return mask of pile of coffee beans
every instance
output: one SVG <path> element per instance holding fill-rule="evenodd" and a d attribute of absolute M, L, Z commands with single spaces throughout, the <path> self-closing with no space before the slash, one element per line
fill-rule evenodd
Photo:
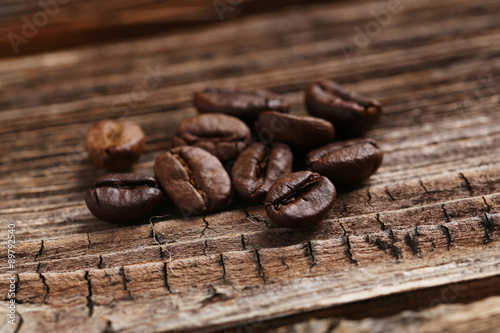
<path fill-rule="evenodd" d="M 240 198 L 253 203 L 263 203 L 269 219 L 279 226 L 290 228 L 304 227 L 321 221 L 333 207 L 337 192 L 336 187 L 350 186 L 364 181 L 377 171 L 383 161 L 383 152 L 373 139 L 361 138 L 378 120 L 382 111 L 381 103 L 348 91 L 332 81 L 322 80 L 311 85 L 306 92 L 305 104 L 311 116 L 298 116 L 289 114 L 290 104 L 286 99 L 269 91 L 244 88 L 209 88 L 194 94 L 194 104 L 200 114 L 184 121 L 178 126 L 173 139 L 173 148 L 158 157 L 154 165 L 154 177 L 128 173 L 108 175 L 97 180 L 86 193 L 86 204 L 93 215 L 108 222 L 123 223 L 145 219 L 151 216 L 164 197 L 176 205 L 184 217 L 206 214 L 223 209 L 231 198 L 233 189 Z M 120 123 L 106 119 L 94 125 L 87 134 L 86 147 L 92 161 L 97 165 L 111 171 L 128 170 L 139 158 L 144 148 L 145 135 L 139 126 L 131 122 Z M 301 161 L 294 161 L 294 157 L 301 157 Z M 334 142 L 335 137 L 343 140 Z"/>

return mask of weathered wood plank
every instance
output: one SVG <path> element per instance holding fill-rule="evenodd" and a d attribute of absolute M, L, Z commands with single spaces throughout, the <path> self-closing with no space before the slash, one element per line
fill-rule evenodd
<path fill-rule="evenodd" d="M 322 320 L 312 320 L 302 323 L 284 326 L 271 330 L 272 333 L 318 332 L 344 333 L 407 332 L 461 332 L 465 333 L 472 332 L 492 332 L 497 330 L 500 324 L 499 317 L 500 301 L 499 297 L 491 297 L 484 300 L 465 305 L 441 305 L 434 308 L 418 312 L 405 312 L 392 317 L 381 319 L 367 319 L 356 321 Z"/>
<path fill-rule="evenodd" d="M 313 316 L 354 318 L 348 313 L 388 316 L 409 309 L 432 307 L 451 286 L 460 286 L 452 302 L 478 300 L 499 292 L 500 261 L 498 249 L 500 242 L 500 77 L 498 1 L 414 1 L 392 17 L 390 24 L 347 61 L 338 43 L 353 40 L 356 25 L 362 28 L 374 19 L 370 11 L 386 9 L 387 2 L 337 2 L 298 7 L 221 24 L 204 30 L 186 31 L 144 39 L 0 61 L 0 192 L 2 224 L 15 223 L 18 240 L 16 261 L 18 310 L 23 319 L 20 331 L 67 331 L 71 328 L 92 331 L 210 331 L 248 326 L 264 330 Z M 83 192 L 102 173 L 88 161 L 81 142 L 91 123 L 104 118 L 128 118 L 142 125 L 148 136 L 146 152 L 134 171 L 152 174 L 153 160 L 169 147 L 173 131 L 179 122 L 196 113 L 190 102 L 192 92 L 205 86 L 236 83 L 272 89 L 292 100 L 292 113 L 303 114 L 303 88 L 319 77 L 333 78 L 357 91 L 380 99 L 385 106 L 385 114 L 370 135 L 377 139 L 386 153 L 383 166 L 368 182 L 341 192 L 334 208 L 321 224 L 298 231 L 278 228 L 267 219 L 262 206 L 249 205 L 235 198 L 224 212 L 184 220 L 169 203 L 157 212 L 161 217 L 124 227 L 104 223 L 92 217 L 83 203 Z M 141 88 L 148 67 L 159 72 L 157 86 L 135 101 L 131 92 Z M 6 240 L 0 239 L 0 303 L 6 303 Z M 384 320 L 341 323 L 341 327 L 387 327 Z"/>

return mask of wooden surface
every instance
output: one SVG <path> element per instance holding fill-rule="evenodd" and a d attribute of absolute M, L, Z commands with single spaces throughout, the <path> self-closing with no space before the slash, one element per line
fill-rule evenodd
<path fill-rule="evenodd" d="M 0 6 L 0 57 L 9 57 L 43 52 L 59 48 L 120 39 L 126 40 L 134 37 L 160 34 L 164 31 L 171 31 L 176 29 L 217 23 L 260 12 L 268 12 L 283 6 L 311 2 L 311 0 L 275 0 L 271 1 L 259 0 L 145 0 L 138 1 L 130 0 L 104 0 L 96 1 L 74 0 L 3 0 Z"/>
<path fill-rule="evenodd" d="M 17 311 L 21 318 L 16 328 L 6 324 L 6 315 L 0 316 L 4 332 L 50 331 L 129 332 L 287 331 L 382 332 L 398 325 L 430 332 L 441 331 L 444 326 L 467 332 L 467 327 L 498 327 L 499 300 L 500 284 L 500 3 L 495 0 L 474 1 L 406 1 L 402 12 L 392 15 L 390 24 L 347 60 L 338 43 L 352 43 L 358 29 L 374 21 L 371 10 L 387 9 L 388 1 L 342 2 L 316 4 L 224 22 L 210 28 L 178 32 L 151 38 L 0 61 L 0 174 L 1 226 L 0 289 L 2 297 L 0 312 L 6 312 L 8 284 L 6 250 L 7 223 L 16 224 Z M 386 155 L 381 169 L 366 183 L 341 193 L 333 210 L 321 224 L 304 230 L 279 229 L 266 219 L 262 206 L 253 206 L 235 199 L 224 212 L 184 220 L 170 204 L 157 214 L 167 216 L 124 228 L 98 221 L 87 211 L 83 199 L 86 188 L 103 172 L 91 164 L 83 150 L 83 136 L 93 123 L 105 118 L 126 118 L 140 123 L 148 136 L 146 152 L 133 170 L 151 175 L 154 159 L 171 146 L 172 132 L 180 121 L 195 114 L 191 101 L 192 92 L 207 86 L 231 84 L 268 88 L 291 99 L 293 113 L 303 114 L 303 92 L 309 83 L 323 77 L 333 79 L 361 93 L 379 99 L 386 108 L 380 123 L 369 135 L 378 140 Z M 145 90 L 142 83 L 152 70 L 159 72 Z"/>
<path fill-rule="evenodd" d="M 313 319 L 306 322 L 283 326 L 271 331 L 274 333 L 293 333 L 312 332 L 325 333 L 329 332 L 338 333 L 370 333 L 429 332 L 448 332 L 452 333 L 487 332 L 497 332 L 500 325 L 500 308 L 499 297 L 493 297 L 467 305 L 441 305 L 434 308 L 418 312 L 408 311 L 391 317 L 380 319 L 369 318 L 357 321 L 326 319 L 321 320 Z"/>

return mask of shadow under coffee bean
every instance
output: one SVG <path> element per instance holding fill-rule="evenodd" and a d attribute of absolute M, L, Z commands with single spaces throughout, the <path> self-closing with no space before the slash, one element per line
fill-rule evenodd
<path fill-rule="evenodd" d="M 86 205 L 93 215 L 102 220 L 115 223 L 127 223 L 143 219 L 150 217 L 152 213 L 162 199 L 162 193 L 156 181 L 153 177 L 137 174 L 113 174 L 105 176 L 97 180 L 87 192 L 85 197 Z"/>

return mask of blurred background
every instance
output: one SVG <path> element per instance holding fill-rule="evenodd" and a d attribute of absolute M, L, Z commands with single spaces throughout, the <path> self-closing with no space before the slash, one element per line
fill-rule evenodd
<path fill-rule="evenodd" d="M 108 0 L 96 1 L 74 0 L 3 0 L 0 5 L 0 57 L 8 57 L 38 53 L 67 47 L 78 46 L 115 40 L 122 40 L 140 36 L 155 35 L 174 30 L 212 24 L 258 13 L 272 11 L 282 7 L 317 2 L 313 0 L 275 0 L 271 1 L 259 0 L 150 0 L 135 1 L 131 0 Z"/>

